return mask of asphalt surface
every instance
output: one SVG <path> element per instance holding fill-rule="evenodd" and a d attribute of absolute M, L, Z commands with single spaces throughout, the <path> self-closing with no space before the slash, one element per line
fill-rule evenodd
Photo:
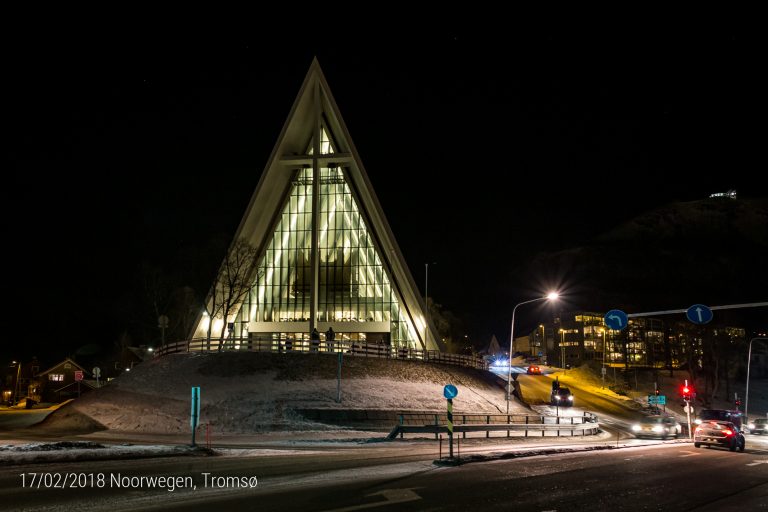
<path fill-rule="evenodd" d="M 699 510 L 703 511 L 762 510 L 768 503 L 768 443 L 756 444 L 748 442 L 745 454 L 718 449 L 695 448 L 689 443 L 670 441 L 635 447 L 559 454 L 537 455 L 548 451 L 542 447 L 514 458 L 488 457 L 494 460 L 451 467 L 438 466 L 419 443 L 396 443 L 383 446 L 317 451 L 310 447 L 300 451 L 250 453 L 246 456 L 204 457 L 46 464 L 10 467 L 0 470 L 0 504 L 13 504 L 12 510 L 111 510 L 217 510 L 344 511 L 375 509 L 404 511 L 485 509 L 490 511 L 523 508 L 534 510 Z M 142 485 L 139 476 L 166 476 L 189 481 L 195 488 L 179 485 L 171 492 L 167 486 Z M 40 475 L 86 475 L 82 486 L 55 488 Z M 32 485 L 33 474 L 37 475 L 42 485 Z"/>

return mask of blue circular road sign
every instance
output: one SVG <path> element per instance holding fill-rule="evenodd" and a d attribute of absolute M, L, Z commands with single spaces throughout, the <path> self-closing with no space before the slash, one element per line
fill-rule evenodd
<path fill-rule="evenodd" d="M 708 307 L 704 305 L 700 304 L 695 304 L 687 309 L 686 314 L 687 319 L 691 322 L 695 324 L 701 325 L 709 323 L 712 320 L 713 316 L 712 310 Z"/>
<path fill-rule="evenodd" d="M 444 397 L 447 399 L 451 399 L 455 398 L 458 394 L 458 392 L 457 388 L 453 385 L 448 384 L 444 388 Z"/>
<path fill-rule="evenodd" d="M 623 330 L 628 324 L 628 318 L 625 312 L 615 309 L 607 312 L 604 318 L 604 322 L 606 326 L 613 330 Z"/>

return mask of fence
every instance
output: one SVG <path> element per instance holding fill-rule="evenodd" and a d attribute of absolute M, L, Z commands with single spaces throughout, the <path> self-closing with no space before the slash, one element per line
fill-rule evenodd
<path fill-rule="evenodd" d="M 453 414 L 454 433 L 460 433 L 465 439 L 468 432 L 486 432 L 486 438 L 490 437 L 490 431 L 507 431 L 507 437 L 511 437 L 511 432 L 522 432 L 524 436 L 528 438 L 530 430 L 544 437 L 546 432 L 555 432 L 557 436 L 561 436 L 565 432 L 570 432 L 569 436 L 580 435 L 593 435 L 598 433 L 599 425 L 597 416 L 586 411 L 582 416 L 559 416 L 488 414 Z M 448 433 L 446 413 L 402 413 L 398 415 L 399 424 L 395 426 L 387 438 L 394 439 L 399 435 L 402 439 L 404 433 L 432 433 L 437 440 L 439 433 Z"/>
<path fill-rule="evenodd" d="M 360 341 L 337 340 L 333 341 L 317 341 L 288 339 L 276 340 L 270 339 L 266 340 L 242 338 L 225 340 L 220 344 L 219 340 L 209 340 L 202 338 L 168 344 L 155 352 L 159 356 L 175 353 L 192 352 L 219 352 L 228 351 L 291 353 L 314 353 L 333 354 L 340 353 L 360 357 L 412 360 L 425 362 L 455 365 L 487 370 L 488 362 L 479 357 L 445 353 L 434 350 L 424 350 L 402 347 L 393 347 L 385 344 Z"/>

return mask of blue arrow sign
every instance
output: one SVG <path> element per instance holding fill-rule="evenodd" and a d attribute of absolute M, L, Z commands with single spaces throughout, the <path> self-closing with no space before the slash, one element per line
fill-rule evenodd
<path fill-rule="evenodd" d="M 448 384 L 444 388 L 444 397 L 447 399 L 451 399 L 455 398 L 458 394 L 458 392 L 457 388 L 453 385 Z"/>
<path fill-rule="evenodd" d="M 704 305 L 700 304 L 695 304 L 688 308 L 686 312 L 686 316 L 689 321 L 695 324 L 700 325 L 707 324 L 712 320 L 713 316 L 712 310 L 708 307 Z"/>
<path fill-rule="evenodd" d="M 613 330 L 623 330 L 628 324 L 628 318 L 625 312 L 615 309 L 607 312 L 604 318 L 604 322 L 606 326 Z"/>

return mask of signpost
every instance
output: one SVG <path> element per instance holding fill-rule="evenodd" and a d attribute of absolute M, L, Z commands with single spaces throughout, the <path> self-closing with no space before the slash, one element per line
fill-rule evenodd
<path fill-rule="evenodd" d="M 623 330 L 628 324 L 628 318 L 626 313 L 618 309 L 614 309 L 607 312 L 604 318 L 604 322 L 606 326 L 613 330 L 618 331 Z"/>
<path fill-rule="evenodd" d="M 341 374 L 343 359 L 343 352 L 338 352 L 338 358 L 337 381 L 337 403 L 341 403 L 341 390 L 340 386 L 341 380 Z"/>
<path fill-rule="evenodd" d="M 158 326 L 161 330 L 161 346 L 165 346 L 165 330 L 169 325 L 169 317 L 165 315 L 160 315 L 158 318 Z"/>
<path fill-rule="evenodd" d="M 78 399 L 80 396 L 81 392 L 80 383 L 83 379 L 83 371 L 81 370 L 77 370 L 74 372 L 74 376 L 76 383 L 77 381 Z"/>
<path fill-rule="evenodd" d="M 94 367 L 92 371 L 93 374 L 96 379 L 97 388 L 100 387 L 99 379 L 100 375 L 100 368 L 98 367 Z"/>
<path fill-rule="evenodd" d="M 190 421 L 192 433 L 192 440 L 191 445 L 195 447 L 195 437 L 196 429 L 199 423 L 200 409 L 200 387 L 191 387 L 191 416 Z"/>
<path fill-rule="evenodd" d="M 712 310 L 708 307 L 704 305 L 700 304 L 694 304 L 686 310 L 686 316 L 689 321 L 695 324 L 700 325 L 707 324 L 712 320 L 713 316 Z"/>
<path fill-rule="evenodd" d="M 691 416 L 692 408 L 690 404 L 690 400 L 688 398 L 689 395 L 684 395 L 685 403 L 685 409 L 687 416 L 688 431 L 689 435 L 689 439 L 692 439 L 691 424 Z M 685 379 L 684 389 L 686 394 L 688 391 L 688 381 L 689 380 Z"/>
<path fill-rule="evenodd" d="M 458 389 L 453 385 L 449 384 L 444 387 L 444 396 L 447 400 L 447 420 L 449 436 L 449 457 L 453 459 L 453 406 L 452 399 L 458 395 Z"/>

